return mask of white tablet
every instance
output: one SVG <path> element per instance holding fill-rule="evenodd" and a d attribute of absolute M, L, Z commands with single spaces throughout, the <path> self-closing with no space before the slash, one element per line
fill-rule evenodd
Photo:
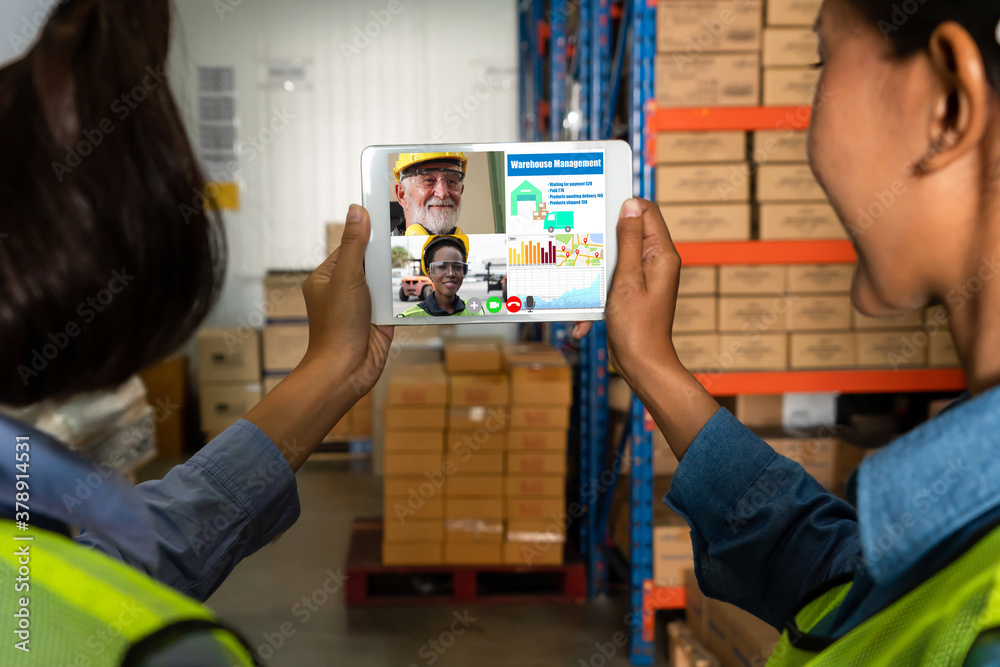
<path fill-rule="evenodd" d="M 608 289 L 617 256 L 616 223 L 622 203 L 632 196 L 632 149 L 622 141 L 578 142 L 372 146 L 362 154 L 363 203 L 372 218 L 372 235 L 366 254 L 366 272 L 373 303 L 373 322 L 382 325 L 437 324 L 467 324 L 497 322 L 602 320 Z"/>

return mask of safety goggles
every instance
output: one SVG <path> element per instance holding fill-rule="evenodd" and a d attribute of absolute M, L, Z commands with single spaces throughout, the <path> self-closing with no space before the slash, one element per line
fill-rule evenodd
<path fill-rule="evenodd" d="M 469 264 L 464 262 L 444 261 L 430 263 L 428 268 L 432 275 L 439 276 L 443 276 L 450 273 L 459 276 L 464 276 L 468 274 Z"/>
<path fill-rule="evenodd" d="M 416 169 L 408 172 L 402 175 L 401 179 L 411 178 L 415 178 L 415 182 L 421 187 L 430 190 L 436 188 L 439 182 L 443 182 L 446 188 L 450 192 L 455 193 L 460 192 L 464 178 L 464 174 L 460 171 L 454 170 L 426 169 Z"/>

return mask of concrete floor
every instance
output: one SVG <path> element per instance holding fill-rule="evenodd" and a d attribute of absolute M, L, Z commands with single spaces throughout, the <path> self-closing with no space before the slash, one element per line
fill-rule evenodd
<path fill-rule="evenodd" d="M 344 565 L 352 518 L 381 515 L 380 485 L 369 472 L 350 472 L 346 464 L 310 462 L 298 473 L 302 514 L 297 524 L 276 542 L 241 564 L 207 603 L 221 617 L 240 629 L 270 667 L 301 667 L 339 665 L 410 667 L 451 666 L 519 666 L 614 667 L 628 665 L 627 647 L 614 647 L 615 633 L 629 631 L 624 622 L 629 603 L 625 595 L 585 605 L 459 607 L 437 606 L 402 608 L 345 609 L 343 590 L 325 597 L 323 589 L 329 577 Z M 451 635 L 455 615 L 467 617 L 469 629 L 459 636 Z M 301 598 L 314 596 L 316 603 L 313 613 L 299 603 Z M 657 665 L 667 662 L 659 649 Z"/>

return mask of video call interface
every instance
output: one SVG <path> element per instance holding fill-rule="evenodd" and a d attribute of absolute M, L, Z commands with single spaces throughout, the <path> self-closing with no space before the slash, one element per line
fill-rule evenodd
<path fill-rule="evenodd" d="M 513 152 L 453 152 L 389 154 L 394 189 L 390 197 L 393 310 L 395 317 L 454 317 L 517 314 L 557 310 L 598 310 L 604 307 L 605 282 L 606 188 L 605 151 L 528 154 Z"/>

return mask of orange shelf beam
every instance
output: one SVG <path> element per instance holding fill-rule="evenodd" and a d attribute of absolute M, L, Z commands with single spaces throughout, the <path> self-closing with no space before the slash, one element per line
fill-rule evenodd
<path fill-rule="evenodd" d="M 645 580 L 643 587 L 643 616 L 642 620 L 643 634 L 646 641 L 653 641 L 655 634 L 655 611 L 660 610 L 681 610 L 686 608 L 686 590 L 682 587 L 657 587 L 652 580 Z"/>
<path fill-rule="evenodd" d="M 647 118 L 647 163 L 655 166 L 657 132 L 728 131 L 786 130 L 806 130 L 811 120 L 812 109 L 808 106 L 778 107 L 727 107 L 705 108 L 659 108 L 651 101 L 646 108 Z"/>
<path fill-rule="evenodd" d="M 763 395 L 806 392 L 880 393 L 930 392 L 943 391 L 964 391 L 968 386 L 962 369 L 914 369 L 908 370 L 789 371 L 785 372 L 741 372 L 695 373 L 696 378 L 714 396 L 726 396 L 748 394 Z"/>
<path fill-rule="evenodd" d="M 850 241 L 832 240 L 834 241 L 754 241 L 730 242 L 678 243 L 676 246 L 685 266 L 694 266 L 740 264 L 800 264 L 855 263 L 857 258 L 856 253 Z"/>

